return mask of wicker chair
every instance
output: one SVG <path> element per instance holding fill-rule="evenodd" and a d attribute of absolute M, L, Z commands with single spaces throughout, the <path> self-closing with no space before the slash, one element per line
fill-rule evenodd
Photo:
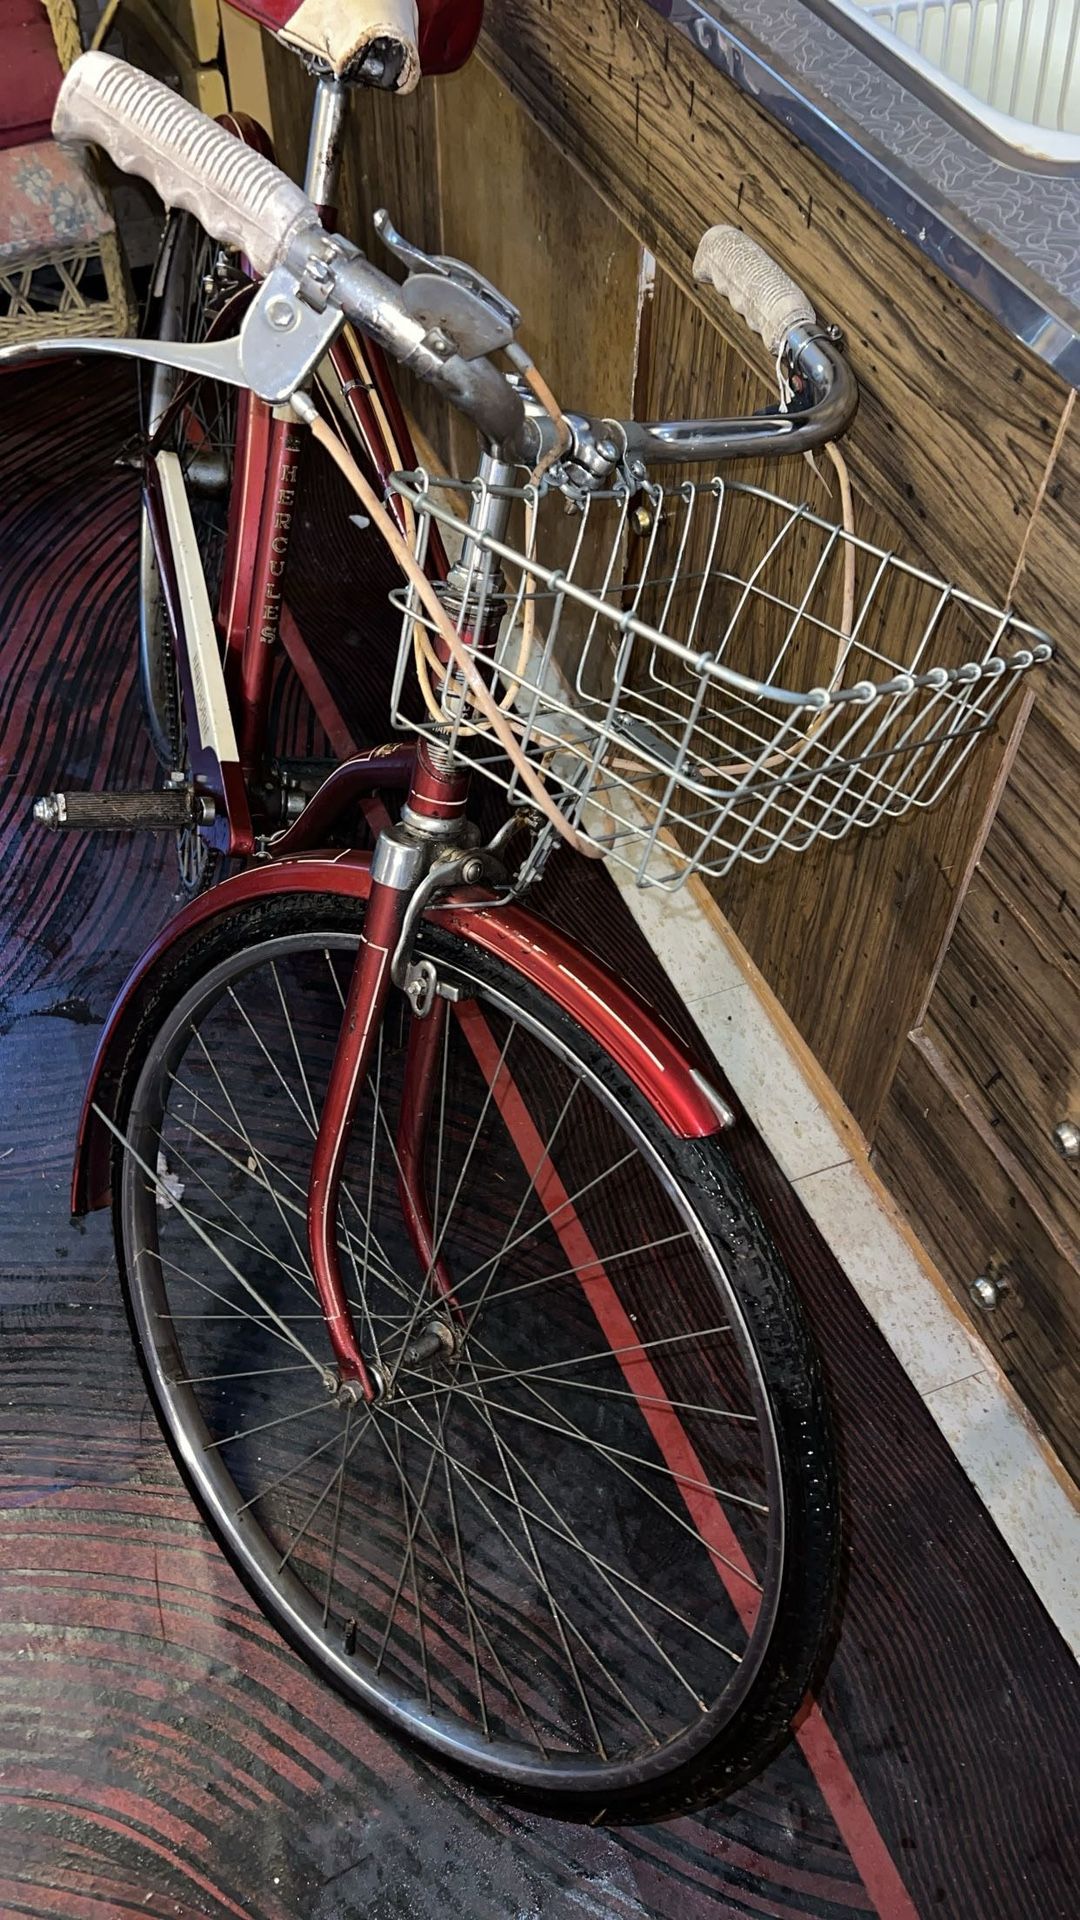
<path fill-rule="evenodd" d="M 47 336 L 83 334 L 112 335 L 130 332 L 134 323 L 134 303 L 109 201 L 102 188 L 75 156 L 49 138 L 37 137 L 20 144 L 0 144 L 0 345 Z M 74 0 L 40 0 L 48 17 L 60 72 L 66 70 L 82 50 Z M 86 289 L 87 278 L 104 283 Z"/>

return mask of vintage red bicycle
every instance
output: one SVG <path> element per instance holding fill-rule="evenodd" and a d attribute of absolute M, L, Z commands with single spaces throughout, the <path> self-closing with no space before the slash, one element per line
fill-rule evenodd
<path fill-rule="evenodd" d="M 316 55 L 318 86 L 305 187 L 280 174 L 249 127 L 216 125 L 123 62 L 87 54 L 65 80 L 56 125 L 149 179 L 173 209 L 155 292 L 157 340 L 80 343 L 150 363 L 142 555 L 144 688 L 167 783 L 153 796 L 50 796 L 38 812 L 51 825 L 151 826 L 181 833 L 186 885 L 204 882 L 208 852 L 247 860 L 244 869 L 194 897 L 152 943 L 109 1015 L 85 1100 L 74 1181 L 74 1211 L 111 1205 L 131 1329 L 163 1431 L 202 1515 L 260 1606 L 319 1674 L 439 1758 L 551 1812 L 637 1821 L 693 1806 L 744 1779 L 783 1742 L 821 1656 L 834 1600 L 839 1544 L 837 1485 L 820 1373 L 792 1285 L 723 1149 L 732 1116 L 708 1075 L 633 991 L 519 902 L 558 842 L 624 864 L 642 884 L 674 885 L 933 804 L 1028 669 L 1049 654 L 1045 635 L 911 568 L 912 630 L 884 636 L 873 622 L 894 559 L 781 497 L 715 475 L 742 454 L 790 454 L 833 441 L 852 416 L 857 392 L 833 334 L 762 251 L 730 228 L 706 235 L 698 267 L 764 337 L 783 378 L 779 405 L 749 420 L 639 423 L 564 412 L 519 343 L 515 308 L 466 264 L 423 254 L 379 223 L 405 278 L 387 276 L 328 225 L 346 91 L 353 82 L 400 85 L 469 51 L 479 7 L 422 7 L 419 39 L 410 0 L 353 1 Z M 309 433 L 336 463 L 401 572 L 392 744 L 348 756 L 317 785 L 267 759 L 266 713 L 300 444 Z M 431 382 L 480 432 L 476 470 L 461 481 L 417 465 L 386 362 Z M 482 834 L 469 810 L 477 784 L 504 799 L 497 827 Z M 375 850 L 335 844 L 364 796 Z M 710 477 L 661 485 L 655 470 L 705 462 Z"/>

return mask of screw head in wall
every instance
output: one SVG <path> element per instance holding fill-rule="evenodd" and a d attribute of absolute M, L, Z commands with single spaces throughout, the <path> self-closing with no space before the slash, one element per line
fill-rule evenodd
<path fill-rule="evenodd" d="M 969 1291 L 973 1302 L 985 1311 L 992 1311 L 998 1306 L 1001 1296 L 1001 1288 L 999 1283 L 989 1275 L 981 1275 L 972 1282 Z"/>

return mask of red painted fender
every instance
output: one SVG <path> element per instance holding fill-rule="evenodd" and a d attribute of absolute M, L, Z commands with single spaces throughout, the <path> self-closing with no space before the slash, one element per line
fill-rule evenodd
<path fill-rule="evenodd" d="M 709 1136 L 731 1122 L 732 1115 L 672 1030 L 640 998 L 558 930 L 518 907 L 483 908 L 484 893 L 463 888 L 431 915 L 484 951 L 506 959 L 577 1021 L 620 1064 L 671 1131 L 684 1138 Z M 79 1122 L 72 1190 L 72 1213 L 79 1215 L 110 1203 L 112 1137 L 95 1108 L 112 1116 L 127 1048 L 145 998 L 164 967 L 174 961 L 187 942 L 222 915 L 242 903 L 290 893 L 330 894 L 364 901 L 370 892 L 370 857 L 365 853 L 307 855 L 245 870 L 196 899 L 168 923 L 136 965 L 111 1009 L 95 1056 Z"/>

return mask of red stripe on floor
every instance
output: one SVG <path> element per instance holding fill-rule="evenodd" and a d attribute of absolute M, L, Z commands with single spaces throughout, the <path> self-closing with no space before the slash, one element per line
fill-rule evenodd
<path fill-rule="evenodd" d="M 465 1001 L 454 1011 L 518 1152 L 571 1264 L 578 1269 L 584 1292 L 632 1390 L 643 1402 L 643 1415 L 677 1482 L 683 1501 L 748 1632 L 757 1611 L 754 1590 L 740 1574 L 750 1576 L 748 1561 L 716 1495 L 693 1483 L 708 1480 L 697 1454 L 650 1361 L 637 1344 L 637 1335 L 553 1165 L 524 1100 L 476 1003 Z M 880 1920 L 919 1920 L 919 1916 L 851 1772 L 816 1702 L 812 1702 L 795 1735 Z"/>

